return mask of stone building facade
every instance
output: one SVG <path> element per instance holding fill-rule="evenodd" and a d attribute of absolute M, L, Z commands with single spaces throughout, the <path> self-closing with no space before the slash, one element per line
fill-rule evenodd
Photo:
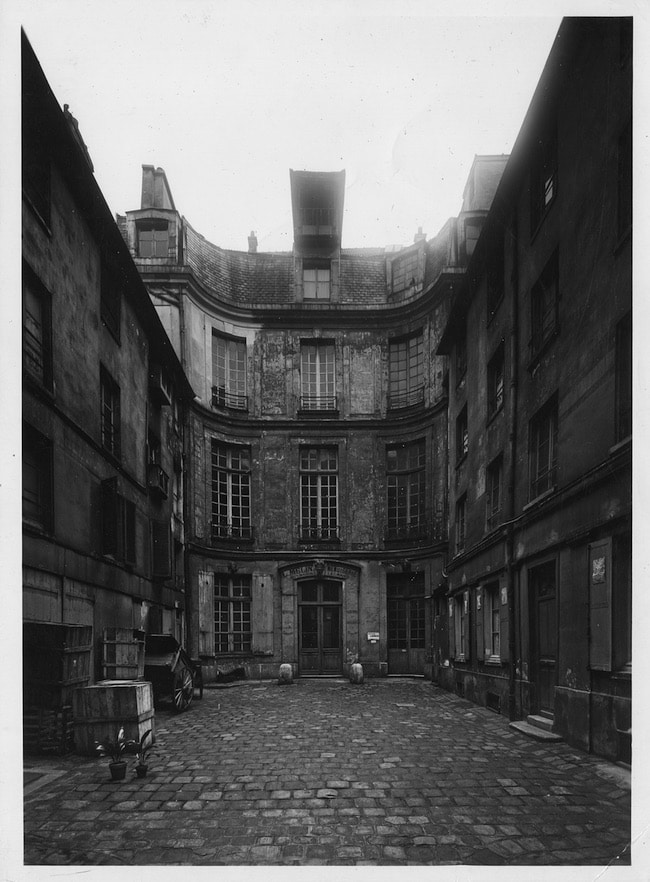
<path fill-rule="evenodd" d="M 631 134 L 632 99 L 631 19 L 566 19 L 563 23 L 493 201 L 465 277 L 457 289 L 438 354 L 449 356 L 450 548 L 447 579 L 436 600 L 434 667 L 437 682 L 483 705 L 547 726 L 575 746 L 629 762 L 631 734 Z"/>
<path fill-rule="evenodd" d="M 368 676 L 431 673 L 432 589 L 440 583 L 446 550 L 446 359 L 436 355 L 450 299 L 474 243 L 476 223 L 484 214 L 506 158 L 479 157 L 471 170 L 476 192 L 459 218 L 452 218 L 433 240 L 419 233 L 410 247 L 396 251 L 342 248 L 344 173 L 290 172 L 295 247 L 288 253 L 262 253 L 252 233 L 247 253 L 222 249 L 202 238 L 176 209 L 164 171 L 144 165 L 141 207 L 118 219 L 130 250 L 197 395 L 191 410 L 187 540 L 191 592 L 189 645 L 212 673 L 243 666 L 248 676 L 274 677 L 280 663 L 290 663 L 299 675 L 347 674 L 351 663 L 361 661 Z"/>
<path fill-rule="evenodd" d="M 172 632 L 182 639 L 185 628 L 183 530 L 183 414 L 194 395 L 93 175 L 92 164 L 73 116 L 59 106 L 24 34 L 22 49 L 23 223 L 23 615 L 25 622 L 91 626 L 94 652 L 89 677 L 102 676 L 100 643 L 105 627 Z"/>

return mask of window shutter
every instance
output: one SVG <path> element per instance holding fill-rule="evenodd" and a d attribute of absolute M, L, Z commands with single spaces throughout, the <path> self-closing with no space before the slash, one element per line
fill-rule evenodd
<path fill-rule="evenodd" d="M 482 587 L 478 587 L 476 591 L 476 634 L 477 656 L 477 661 L 482 662 L 485 657 L 485 615 L 485 601 L 487 593 Z"/>
<path fill-rule="evenodd" d="M 199 594 L 199 654 L 203 656 L 214 656 L 214 645 L 214 574 L 210 572 L 199 572 L 198 576 Z"/>
<path fill-rule="evenodd" d="M 253 574 L 252 581 L 252 649 L 253 653 L 273 654 L 273 584 L 270 575 Z"/>
<path fill-rule="evenodd" d="M 589 545 L 589 587 L 590 609 L 590 645 L 589 662 L 592 670 L 612 671 L 612 621 L 611 588 L 611 539 Z"/>
<path fill-rule="evenodd" d="M 171 575 L 170 554 L 170 525 L 168 521 L 164 520 L 151 520 L 152 540 L 152 556 L 153 560 L 152 573 L 153 577 L 167 577 Z"/>
<path fill-rule="evenodd" d="M 114 477 L 101 482 L 101 507 L 102 529 L 102 554 L 118 555 L 118 507 L 117 478 Z"/>
<path fill-rule="evenodd" d="M 455 633 L 455 624 L 454 611 L 455 603 L 453 598 L 448 598 L 448 625 L 449 647 L 449 658 L 453 660 L 456 656 Z"/>
<path fill-rule="evenodd" d="M 509 661 L 509 641 L 508 636 L 509 632 L 508 603 L 508 593 L 506 585 L 499 588 L 499 594 L 496 601 L 500 603 L 500 657 L 501 661 Z"/>

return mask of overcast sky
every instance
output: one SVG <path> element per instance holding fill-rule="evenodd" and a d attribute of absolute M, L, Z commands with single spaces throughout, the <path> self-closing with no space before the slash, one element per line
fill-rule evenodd
<path fill-rule="evenodd" d="M 343 247 L 409 244 L 420 225 L 430 238 L 460 208 L 463 188 L 475 153 L 509 153 L 558 29 L 561 16 L 445 17 L 435 12 L 439 4 L 405 0 L 388 3 L 288 2 L 179 0 L 88 2 L 78 0 L 26 0 L 20 4 L 20 19 L 60 104 L 69 104 L 89 149 L 99 184 L 113 213 L 139 208 L 142 163 L 165 168 L 177 209 L 208 239 L 224 247 L 246 249 L 248 232 L 255 229 L 261 250 L 292 249 L 289 169 L 346 170 Z"/>

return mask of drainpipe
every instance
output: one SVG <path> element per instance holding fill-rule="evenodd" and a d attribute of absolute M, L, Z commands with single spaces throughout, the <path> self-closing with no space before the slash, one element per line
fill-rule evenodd
<path fill-rule="evenodd" d="M 515 210 L 512 226 L 513 263 L 511 277 L 512 303 L 512 318 L 509 397 L 510 401 L 510 427 L 509 436 L 510 458 L 509 503 L 509 521 L 506 536 L 508 634 L 509 664 L 509 679 L 508 702 L 509 720 L 515 720 L 517 716 L 516 705 L 516 628 L 515 580 L 517 573 L 514 557 L 514 524 L 516 499 L 515 486 L 517 447 L 517 404 L 519 348 L 518 305 L 518 236 L 517 215 Z"/>

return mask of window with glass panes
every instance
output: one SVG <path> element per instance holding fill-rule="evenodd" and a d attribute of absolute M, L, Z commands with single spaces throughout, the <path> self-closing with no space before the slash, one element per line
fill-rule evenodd
<path fill-rule="evenodd" d="M 300 483 L 301 487 L 300 516 L 300 538 L 304 540 L 325 540 L 338 538 L 338 450 L 332 447 L 305 447 L 300 449 Z"/>
<path fill-rule="evenodd" d="M 387 495 L 387 525 L 386 538 L 391 539 L 409 538 L 423 534 L 426 530 L 425 515 L 425 446 L 424 439 L 409 443 L 391 446 L 386 449 Z"/>
<path fill-rule="evenodd" d="M 547 129 L 546 133 L 537 139 L 536 150 L 534 154 L 530 172 L 531 178 L 531 234 L 534 232 L 557 195 L 558 179 L 557 141 L 555 125 L 551 124 Z"/>
<path fill-rule="evenodd" d="M 215 573 L 214 580 L 215 652 L 219 654 L 250 652 L 251 648 L 251 577 L 247 575 L 235 575 L 231 576 Z"/>
<path fill-rule="evenodd" d="M 456 419 L 456 462 L 458 463 L 464 459 L 468 452 L 469 441 L 468 428 L 467 405 L 465 405 Z"/>
<path fill-rule="evenodd" d="M 485 586 L 483 594 L 484 596 L 484 621 L 485 657 L 500 658 L 500 640 L 501 620 L 500 597 L 499 587 L 498 582 Z"/>
<path fill-rule="evenodd" d="M 459 552 L 463 551 L 465 547 L 466 533 L 466 495 L 464 495 L 456 502 L 456 519 L 455 523 L 456 533 L 456 551 Z"/>
<path fill-rule="evenodd" d="M 247 539 L 252 538 L 250 503 L 250 448 L 244 446 L 228 445 L 213 439 L 211 455 L 212 461 L 212 537 L 218 539 L 230 538 Z"/>
<path fill-rule="evenodd" d="M 212 339 L 212 359 L 213 405 L 227 407 L 240 410 L 246 410 L 248 406 L 246 387 L 246 341 L 241 339 L 229 338 L 222 335 L 213 330 Z"/>
<path fill-rule="evenodd" d="M 424 370 L 423 335 L 420 333 L 407 338 L 390 342 L 389 347 L 389 393 L 388 400 L 389 408 L 394 409 L 406 407 L 420 403 L 424 400 Z"/>
<path fill-rule="evenodd" d="M 119 457 L 120 453 L 120 388 L 105 369 L 101 366 L 100 371 L 101 436 L 102 447 L 114 456 Z"/>
<path fill-rule="evenodd" d="M 137 226 L 138 242 L 138 256 L 142 258 L 164 258 L 168 257 L 169 251 L 169 234 L 167 222 L 162 221 L 160 222 L 139 223 Z"/>
<path fill-rule="evenodd" d="M 556 480 L 557 458 L 557 433 L 558 429 L 557 398 L 554 396 L 534 417 L 530 422 L 529 435 L 529 460 L 530 500 L 535 498 L 553 487 Z"/>
<path fill-rule="evenodd" d="M 52 525 L 52 448 L 51 441 L 28 425 L 23 426 L 22 473 L 22 513 L 24 519 L 44 530 L 50 529 Z"/>
<path fill-rule="evenodd" d="M 331 283 L 331 271 L 330 266 L 307 265 L 303 269 L 303 295 L 305 300 L 328 300 L 330 297 Z"/>
<path fill-rule="evenodd" d="M 336 410 L 335 380 L 335 344 L 324 342 L 317 343 L 302 343 L 301 348 L 301 408 L 307 410 Z"/>

